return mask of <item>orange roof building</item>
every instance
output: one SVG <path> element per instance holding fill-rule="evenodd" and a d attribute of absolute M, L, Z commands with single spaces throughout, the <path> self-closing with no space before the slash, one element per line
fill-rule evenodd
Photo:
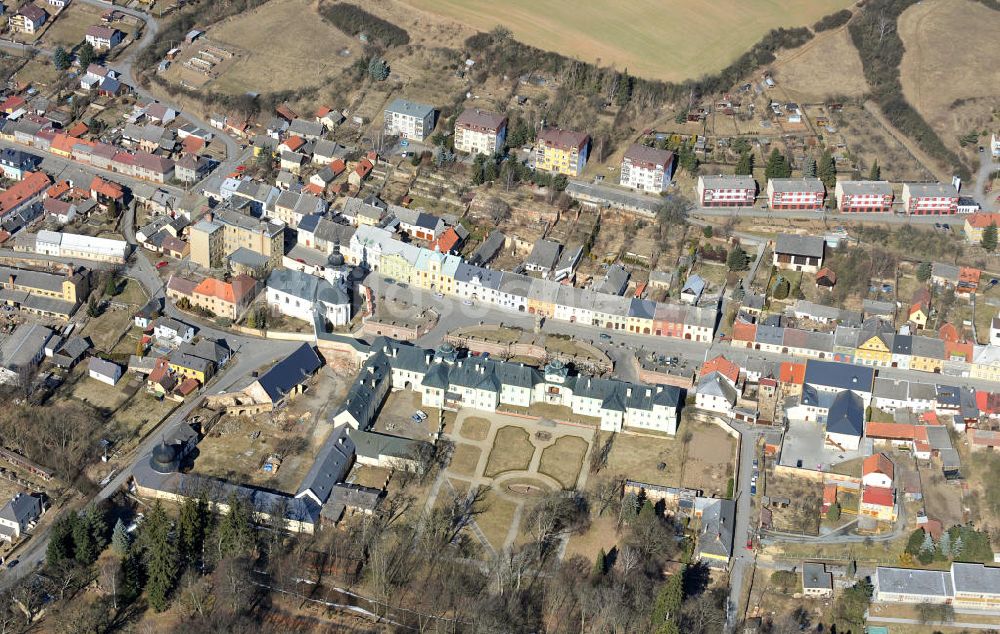
<path fill-rule="evenodd" d="M 114 183 L 105 180 L 96 175 L 92 180 L 89 187 L 91 195 L 94 199 L 99 201 L 106 200 L 119 200 L 124 197 L 124 193 L 121 187 Z"/>
<path fill-rule="evenodd" d="M 946 342 L 958 342 L 960 338 L 958 330 L 951 322 L 945 322 L 939 329 L 938 333 L 940 339 Z"/>
<path fill-rule="evenodd" d="M 431 245 L 431 249 L 444 253 L 451 253 L 458 246 L 461 241 L 460 237 L 453 227 L 448 227 Z"/>
<path fill-rule="evenodd" d="M 45 195 L 47 198 L 58 199 L 70 191 L 71 187 L 70 182 L 63 180 L 53 185 L 46 190 Z"/>
<path fill-rule="evenodd" d="M 891 460 L 883 453 L 878 453 L 864 459 L 862 469 L 863 477 L 872 474 L 882 474 L 887 476 L 891 481 L 894 476 L 894 466 Z"/>
<path fill-rule="evenodd" d="M 961 267 L 959 271 L 959 276 L 957 285 L 955 289 L 956 293 L 964 294 L 975 293 L 979 284 L 981 276 L 981 270 L 976 268 L 968 267 Z"/>
<path fill-rule="evenodd" d="M 193 288 L 190 299 L 193 305 L 201 307 L 218 316 L 235 320 L 246 306 L 256 296 L 257 280 L 247 275 L 237 275 L 228 282 L 214 278 L 205 278 Z"/>
<path fill-rule="evenodd" d="M 301 148 L 307 142 L 301 137 L 293 135 L 287 138 L 283 143 L 284 146 L 288 148 L 288 150 L 294 152 Z"/>
<path fill-rule="evenodd" d="M 788 362 L 782 362 L 780 366 L 780 374 L 779 378 L 782 383 L 797 385 L 802 385 L 804 382 L 806 368 L 806 364 L 802 363 Z"/>
<path fill-rule="evenodd" d="M 757 327 L 756 324 L 739 321 L 738 320 L 733 324 L 732 341 L 751 342 L 755 341 Z"/>
<path fill-rule="evenodd" d="M 862 496 L 862 504 L 885 507 L 892 507 L 894 503 L 893 489 L 889 488 L 869 486 L 864 488 Z"/>
<path fill-rule="evenodd" d="M 723 355 L 719 355 L 703 364 L 700 370 L 700 376 L 704 376 L 713 372 L 718 372 L 735 384 L 739 378 L 740 369 L 738 365 L 728 360 Z"/>
<path fill-rule="evenodd" d="M 18 209 L 25 204 L 43 193 L 50 186 L 50 179 L 43 171 L 30 172 L 23 180 L 16 183 L 0 195 L 0 215 L 5 215 Z"/>
<path fill-rule="evenodd" d="M 81 137 L 89 132 L 89 127 L 83 122 L 79 122 L 67 130 L 68 134 L 73 137 Z"/>

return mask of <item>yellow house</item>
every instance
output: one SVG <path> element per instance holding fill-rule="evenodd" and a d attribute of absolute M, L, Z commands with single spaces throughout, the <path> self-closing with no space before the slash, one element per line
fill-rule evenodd
<path fill-rule="evenodd" d="M 977 244 L 981 243 L 984 230 L 992 224 L 1000 225 L 1000 214 L 988 213 L 975 213 L 966 217 L 964 229 L 967 241 L 970 243 Z"/>
<path fill-rule="evenodd" d="M 380 259 L 380 272 L 384 275 L 395 279 L 401 282 L 409 283 L 413 283 L 414 266 L 406 258 L 402 253 L 392 253 L 388 254 L 383 254 Z"/>
<path fill-rule="evenodd" d="M 921 329 L 926 328 L 928 317 L 926 308 L 921 304 L 915 304 L 910 308 L 909 321 L 916 325 Z"/>
<path fill-rule="evenodd" d="M 912 348 L 909 368 L 913 370 L 927 372 L 941 372 L 946 354 L 944 341 L 935 338 L 927 337 L 913 337 L 912 342 Z"/>
<path fill-rule="evenodd" d="M 859 345 L 856 352 L 855 359 L 866 365 L 872 365 L 887 366 L 891 365 L 892 359 L 892 351 L 889 336 L 882 334 L 877 334 L 869 337 Z"/>
<path fill-rule="evenodd" d="M 863 516 L 870 517 L 880 521 L 891 522 L 895 521 L 896 515 L 892 489 L 872 486 L 866 486 L 862 494 L 862 499 L 859 505 L 859 514 Z"/>
<path fill-rule="evenodd" d="M 1000 382 L 1000 350 L 993 346 L 983 346 L 976 355 L 970 368 L 970 377 L 976 379 L 995 382 Z"/>
<path fill-rule="evenodd" d="M 556 128 L 549 128 L 542 131 L 537 138 L 537 145 L 535 151 L 535 169 L 543 170 L 577 177 L 583 170 L 587 162 L 590 140 L 588 134 L 563 130 Z"/>
<path fill-rule="evenodd" d="M 169 358 L 169 368 L 177 375 L 186 378 L 192 378 L 198 381 L 203 386 L 212 375 L 212 363 L 205 359 L 181 352 L 175 351 Z"/>

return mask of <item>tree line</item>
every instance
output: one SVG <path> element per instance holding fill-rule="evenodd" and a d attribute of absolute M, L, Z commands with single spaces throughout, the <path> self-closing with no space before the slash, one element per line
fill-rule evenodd
<path fill-rule="evenodd" d="M 370 13 L 358 6 L 353 4 L 339 2 L 331 5 L 322 5 L 319 10 L 323 18 L 351 37 L 362 35 L 366 36 L 369 41 L 375 41 L 385 47 L 408 45 L 410 37 L 406 30 L 396 25 Z"/>
<path fill-rule="evenodd" d="M 920 0 L 870 0 L 858 17 L 851 21 L 848 28 L 854 45 L 861 59 L 865 77 L 872 91 L 872 96 L 892 125 L 914 141 L 933 158 L 955 167 L 959 176 L 966 181 L 971 178 L 971 173 L 956 154 L 947 148 L 933 129 L 904 97 L 899 68 L 905 49 L 897 29 L 898 17 L 908 8 Z"/>

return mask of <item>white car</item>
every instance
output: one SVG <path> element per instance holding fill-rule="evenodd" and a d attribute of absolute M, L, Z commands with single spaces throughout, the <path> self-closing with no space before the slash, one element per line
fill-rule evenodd
<path fill-rule="evenodd" d="M 467 299 L 462 301 L 462 303 L 467 306 L 471 306 L 473 305 L 473 301 L 469 299 Z"/>
<path fill-rule="evenodd" d="M 443 299 L 444 298 L 444 294 L 439 292 L 435 292 L 437 293 L 434 293 L 434 297 L 439 299 Z"/>

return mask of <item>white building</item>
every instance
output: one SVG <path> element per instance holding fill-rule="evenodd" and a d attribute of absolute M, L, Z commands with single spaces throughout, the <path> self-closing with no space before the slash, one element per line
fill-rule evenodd
<path fill-rule="evenodd" d="M 959 193 L 953 184 L 933 183 L 904 183 L 902 191 L 902 201 L 904 209 L 907 213 L 914 215 L 949 215 L 957 213 Z"/>
<path fill-rule="evenodd" d="M 154 337 L 171 345 L 175 346 L 191 341 L 195 334 L 195 328 L 190 325 L 168 317 L 160 317 L 155 321 L 153 332 Z"/>
<path fill-rule="evenodd" d="M 351 319 L 351 302 L 347 291 L 340 285 L 334 285 L 324 279 L 302 272 L 289 269 L 276 269 L 268 276 L 266 295 L 268 306 L 284 315 L 299 319 L 311 324 L 315 323 L 319 316 L 334 327 L 346 325 Z"/>
<path fill-rule="evenodd" d="M 386 135 L 397 135 L 410 140 L 423 141 L 433 131 L 435 120 L 435 109 L 431 106 L 415 103 L 404 99 L 396 98 L 384 112 L 384 130 Z"/>
<path fill-rule="evenodd" d="M 122 368 L 116 364 L 97 357 L 90 357 L 88 360 L 88 376 L 91 378 L 112 386 L 116 385 L 122 375 Z"/>
<path fill-rule="evenodd" d="M 671 180 L 673 170 L 674 156 L 672 152 L 665 150 L 661 150 L 636 143 L 631 145 L 626 151 L 622 159 L 620 182 L 622 186 L 633 188 L 652 193 L 659 193 L 666 190 Z"/>
<path fill-rule="evenodd" d="M 9 502 L 0 509 L 0 538 L 8 542 L 13 542 L 19 539 L 24 532 L 32 528 L 43 513 L 44 509 L 40 498 L 26 493 L 17 493 Z"/>
<path fill-rule="evenodd" d="M 703 376 L 699 381 L 696 387 L 696 395 L 695 406 L 699 409 L 729 416 L 738 399 L 738 393 L 736 388 L 726 376 L 716 370 Z"/>
<path fill-rule="evenodd" d="M 507 118 L 499 114 L 473 109 L 465 109 L 456 120 L 454 146 L 456 150 L 473 154 L 480 154 L 491 156 L 503 148 L 507 129 Z"/>
<path fill-rule="evenodd" d="M 35 252 L 42 255 L 116 263 L 124 263 L 128 252 L 128 245 L 126 241 L 44 230 L 37 232 Z"/>
<path fill-rule="evenodd" d="M 891 185 L 886 181 L 846 181 L 838 180 L 835 187 L 835 197 L 839 211 L 844 212 L 891 212 L 893 203 L 893 193 Z"/>

